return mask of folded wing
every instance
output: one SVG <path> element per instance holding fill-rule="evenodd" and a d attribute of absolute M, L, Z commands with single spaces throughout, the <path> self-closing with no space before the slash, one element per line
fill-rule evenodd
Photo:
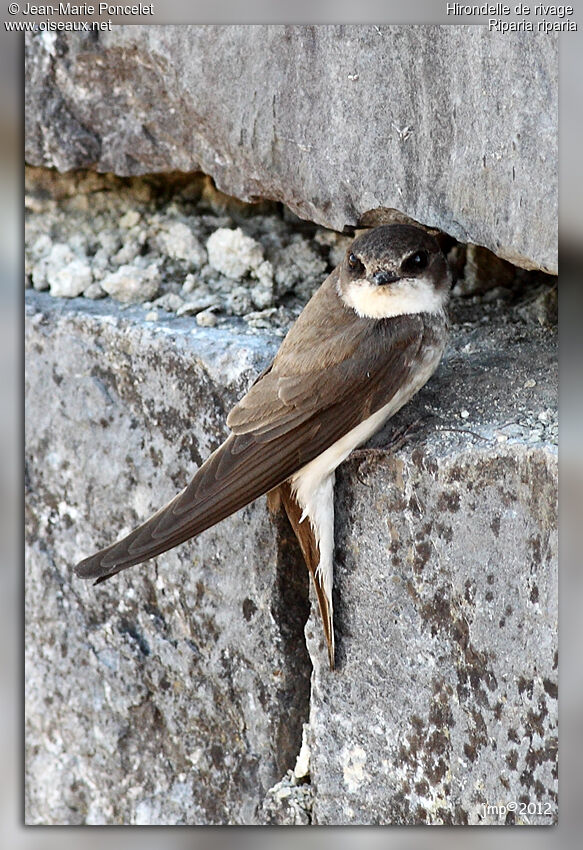
<path fill-rule="evenodd" d="M 423 322 L 419 316 L 405 316 L 393 320 L 367 321 L 357 327 L 350 346 L 335 344 L 334 334 L 322 334 L 318 345 L 325 347 L 326 355 L 319 359 L 317 350 L 312 360 L 314 367 L 308 372 L 293 373 L 294 358 L 285 355 L 299 340 L 290 333 L 274 362 L 232 411 L 227 422 L 233 432 L 200 468 L 186 488 L 148 520 L 121 540 L 80 562 L 75 569 L 78 576 L 100 582 L 131 566 L 145 561 L 200 533 L 280 484 L 391 399 L 405 380 L 423 338 Z M 327 364 L 322 368 L 316 367 L 318 362 Z"/>

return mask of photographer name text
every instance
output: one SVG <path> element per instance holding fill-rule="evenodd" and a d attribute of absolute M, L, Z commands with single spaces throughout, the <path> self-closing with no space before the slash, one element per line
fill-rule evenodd
<path fill-rule="evenodd" d="M 123 4 L 119 5 L 101 2 L 95 5 L 87 4 L 60 3 L 56 5 L 36 5 L 28 3 L 22 4 L 19 10 L 23 15 L 40 16 L 53 16 L 57 15 L 78 17 L 83 16 L 104 15 L 127 16 L 154 16 L 154 4 Z"/>

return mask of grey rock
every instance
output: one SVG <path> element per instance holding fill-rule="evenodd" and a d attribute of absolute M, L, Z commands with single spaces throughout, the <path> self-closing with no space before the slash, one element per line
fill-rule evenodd
<path fill-rule="evenodd" d="M 150 305 L 150 300 L 159 295 L 155 305 L 182 315 L 214 307 L 221 314 L 240 315 L 270 308 L 276 304 L 272 262 L 264 257 L 264 249 L 273 256 L 299 237 L 299 232 L 316 234 L 316 226 L 307 226 L 295 217 L 288 223 L 276 205 L 261 204 L 262 213 L 250 214 L 256 208 L 216 192 L 201 175 L 176 177 L 171 198 L 168 186 L 158 178 L 134 178 L 129 181 L 109 175 L 92 175 L 78 172 L 74 177 L 27 166 L 25 175 L 28 204 L 25 231 L 25 283 L 41 290 L 49 287 L 47 276 L 71 276 L 65 267 L 76 258 L 89 266 L 96 287 L 82 291 L 91 298 L 100 296 L 106 289 L 117 299 Z M 303 280 L 301 269 L 290 260 L 282 261 L 282 269 L 293 268 L 292 292 L 286 292 L 284 325 L 289 326 L 297 309 L 317 284 L 313 267 L 305 269 L 309 277 Z M 219 196 L 221 208 L 230 209 L 243 227 L 222 228 L 225 216 L 210 216 L 207 205 Z M 331 270 L 305 241 L 305 255 L 317 262 L 317 270 Z M 210 265 L 202 242 L 208 241 L 216 268 Z M 243 275 L 238 279 L 225 276 L 217 268 Z M 324 242 L 312 242 L 317 251 L 328 250 Z M 278 325 L 282 325 L 281 300 L 277 304 Z M 208 322 L 215 324 L 220 320 L 207 313 Z M 67 290 L 56 288 L 52 294 Z"/>
<path fill-rule="evenodd" d="M 42 233 L 32 240 L 29 238 L 25 248 L 25 276 L 29 279 L 31 284 L 39 291 L 47 290 L 49 285 L 46 278 L 47 272 L 47 258 L 51 251 L 53 246 L 53 242 L 47 233 Z"/>
<path fill-rule="evenodd" d="M 109 273 L 100 282 L 102 287 L 107 293 L 120 302 L 128 304 L 151 300 L 157 293 L 159 288 L 159 281 L 157 277 L 158 265 L 154 263 L 145 268 L 138 265 L 123 264 L 117 271 Z"/>
<path fill-rule="evenodd" d="M 38 291 L 45 291 L 50 287 L 47 278 L 47 262 L 46 258 L 43 258 L 36 263 L 35 263 L 31 270 L 31 276 L 32 286 Z"/>
<path fill-rule="evenodd" d="M 60 301 L 31 290 L 27 291 L 26 823 L 450 823 L 499 823 L 500 814 L 482 807 L 516 802 L 526 810 L 502 815 L 509 822 L 550 823 L 556 821 L 557 628 L 556 329 L 525 321 L 505 304 L 453 300 L 451 344 L 435 377 L 368 447 L 356 453 L 337 473 L 335 596 L 338 670 L 331 674 L 314 609 L 306 627 L 313 679 L 301 631 L 307 615 L 307 578 L 289 529 L 281 519 L 268 517 L 263 499 L 186 545 L 95 589 L 71 577 L 70 568 L 80 556 L 120 535 L 178 491 L 194 469 L 225 436 L 225 415 L 280 344 L 273 333 L 249 336 L 240 320 L 210 331 L 173 316 L 145 325 L 141 306 L 121 310 L 110 302 Z M 289 773 L 296 763 L 309 704 L 309 785 Z"/>
<path fill-rule="evenodd" d="M 215 308 L 212 307 L 196 312 L 196 324 L 200 327 L 211 328 L 216 326 L 218 322 L 215 312 Z"/>
<path fill-rule="evenodd" d="M 257 278 L 258 283 L 252 287 L 250 292 L 253 303 L 259 310 L 269 309 L 273 304 L 274 298 L 273 273 L 273 268 L 270 261 L 266 260 L 253 270 L 253 276 Z"/>
<path fill-rule="evenodd" d="M 338 479 L 337 549 L 342 566 L 337 581 L 338 676 L 330 676 L 325 664 L 317 621 L 308 627 L 310 650 L 315 663 L 310 714 L 311 772 L 314 789 L 313 822 L 319 824 L 549 824 L 557 822 L 557 485 L 557 453 L 516 444 L 482 454 L 457 451 L 444 458 L 438 446 L 422 445 L 409 455 L 360 457 L 347 463 Z M 522 810 L 498 812 L 486 806 L 522 804 Z"/>
<path fill-rule="evenodd" d="M 313 294 L 314 288 L 318 286 L 322 279 L 322 275 L 326 268 L 326 262 L 315 253 L 306 240 L 298 236 L 294 236 L 290 244 L 283 248 L 276 251 L 272 262 L 275 268 L 274 278 L 278 294 L 282 295 L 292 290 L 300 290 L 306 300 Z"/>
<path fill-rule="evenodd" d="M 141 233 L 137 232 L 130 233 L 124 238 L 122 246 L 119 249 L 111 258 L 111 265 L 121 267 L 131 265 L 141 254 L 146 241 L 146 234 L 142 231 Z"/>
<path fill-rule="evenodd" d="M 91 267 L 83 252 L 83 246 L 79 239 L 72 239 L 69 243 L 58 242 L 52 243 L 49 236 L 43 233 L 26 252 L 27 267 L 29 267 L 33 286 L 39 292 L 50 288 L 51 295 L 58 297 L 73 298 L 78 296 L 93 283 L 93 276 Z"/>
<path fill-rule="evenodd" d="M 108 261 L 119 253 L 121 246 L 121 237 L 120 232 L 101 227 L 96 231 L 96 237 L 101 247 L 95 254 L 94 261 L 101 257 Z"/>
<path fill-rule="evenodd" d="M 188 295 L 196 289 L 201 287 L 198 279 L 194 274 L 188 274 L 185 279 L 182 287 L 182 291 L 184 295 Z"/>
<path fill-rule="evenodd" d="M 34 265 L 32 269 L 32 278 L 33 286 L 36 290 L 41 291 L 48 289 L 52 281 L 61 271 L 65 267 L 75 259 L 75 255 L 71 248 L 66 244 L 58 242 L 56 243 L 51 243 L 50 249 L 45 254 L 46 248 L 46 243 L 43 243 L 43 252 L 39 260 Z M 39 243 L 37 239 L 35 246 Z"/>
<path fill-rule="evenodd" d="M 259 329 L 272 330 L 274 326 L 274 322 L 273 320 L 277 313 L 277 308 L 272 307 L 264 310 L 254 311 L 248 314 L 244 317 L 247 324 L 251 327 Z"/>
<path fill-rule="evenodd" d="M 105 291 L 98 282 L 94 282 L 84 290 L 83 294 L 85 298 L 88 298 L 94 300 L 106 297 L 107 293 Z"/>
<path fill-rule="evenodd" d="M 307 714 L 310 666 L 303 637 L 307 608 L 307 577 L 286 554 L 285 528 L 269 517 L 263 499 L 192 543 L 98 589 L 73 577 L 71 568 L 81 555 L 114 538 L 176 492 L 225 435 L 225 414 L 276 346 L 268 340 L 200 329 L 182 318 L 144 325 L 142 307 L 120 309 L 110 302 L 63 301 L 36 294 L 27 307 L 27 400 L 26 739 L 26 822 L 30 824 L 254 823 L 264 795 L 295 763 Z"/>
<path fill-rule="evenodd" d="M 159 246 L 169 257 L 187 262 L 191 267 L 200 268 L 208 261 L 206 252 L 192 231 L 184 222 L 177 221 L 171 223 L 158 234 L 157 241 Z"/>
<path fill-rule="evenodd" d="M 178 316 L 185 315 L 193 315 L 211 307 L 218 309 L 217 298 L 210 293 L 201 292 L 189 297 L 176 311 Z"/>
<path fill-rule="evenodd" d="M 91 269 L 89 264 L 76 258 L 60 268 L 53 275 L 47 275 L 47 279 L 50 285 L 50 291 L 52 296 L 71 298 L 77 297 L 87 289 L 93 282 Z"/>
<path fill-rule="evenodd" d="M 210 266 L 227 277 L 236 280 L 243 277 L 253 270 L 257 270 L 264 262 L 263 250 L 261 245 L 243 233 L 240 228 L 235 229 L 219 228 L 207 240 L 207 249 Z"/>
<path fill-rule="evenodd" d="M 270 309 L 273 302 L 273 284 L 258 284 L 250 289 L 250 293 L 253 304 L 259 310 L 263 310 Z"/>
<path fill-rule="evenodd" d="M 243 316 L 251 312 L 253 308 L 251 294 L 248 289 L 242 286 L 236 286 L 225 296 L 227 312 L 236 316 Z"/>
<path fill-rule="evenodd" d="M 122 217 L 119 222 L 120 227 L 130 229 L 134 227 L 139 223 L 141 218 L 140 213 L 136 210 L 128 210 Z"/>
<path fill-rule="evenodd" d="M 313 803 L 313 788 L 311 784 L 298 782 L 293 772 L 289 770 L 284 778 L 270 789 L 263 800 L 258 813 L 259 822 L 264 825 L 295 826 L 306 826 L 311 824 L 311 814 Z"/>
<path fill-rule="evenodd" d="M 175 312 L 179 313 L 180 309 L 184 306 L 184 300 L 178 295 L 172 292 L 168 292 L 154 300 L 152 307 L 160 307 L 168 312 Z"/>
<path fill-rule="evenodd" d="M 243 200 L 278 199 L 300 216 L 340 231 L 346 226 L 377 224 L 398 211 L 426 225 L 440 228 L 460 241 L 485 246 L 499 256 L 525 267 L 557 271 L 558 39 L 554 34 L 490 33 L 486 27 L 448 26 L 395 26 L 250 27 L 246 26 L 122 26 L 99 35 L 61 34 L 49 41 L 40 33 L 25 36 L 25 154 L 27 162 L 66 170 L 89 167 L 122 175 L 200 170 L 213 177 L 220 189 Z"/>
<path fill-rule="evenodd" d="M 48 234 L 42 232 L 31 247 L 31 252 L 34 257 L 41 257 L 49 254 L 53 246 L 53 244 Z"/>

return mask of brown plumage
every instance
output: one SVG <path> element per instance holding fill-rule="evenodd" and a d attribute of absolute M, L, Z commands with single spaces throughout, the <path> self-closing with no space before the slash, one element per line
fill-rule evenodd
<path fill-rule="evenodd" d="M 318 539 L 302 520 L 306 505 L 299 505 L 288 479 L 391 401 L 413 379 L 422 353 L 432 346 L 443 345 L 444 318 L 421 313 L 372 319 L 357 314 L 345 301 L 344 288 L 353 285 L 347 258 L 322 284 L 289 332 L 271 366 L 263 372 L 246 395 L 231 411 L 226 421 L 232 433 L 197 471 L 188 486 L 163 508 L 126 537 L 78 563 L 76 575 L 101 582 L 121 571 L 151 558 L 202 532 L 263 494 L 281 485 L 282 502 L 290 519 L 316 587 L 331 664 L 334 660 L 331 598 L 328 612 L 326 594 L 316 575 L 319 560 Z M 366 262 L 368 250 L 373 267 L 388 255 L 392 262 L 399 252 L 398 241 L 420 243 L 432 254 L 433 275 L 445 293 L 449 279 L 442 255 L 433 239 L 418 229 L 387 225 L 358 238 L 352 246 Z"/>

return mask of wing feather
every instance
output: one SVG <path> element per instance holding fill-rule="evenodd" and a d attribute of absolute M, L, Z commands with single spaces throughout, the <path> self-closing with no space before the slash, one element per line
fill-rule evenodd
<path fill-rule="evenodd" d="M 186 488 L 152 517 L 120 541 L 81 561 L 75 569 L 79 576 L 102 581 L 124 569 L 152 558 L 205 530 L 280 484 L 392 398 L 405 379 L 423 338 L 423 320 L 418 316 L 407 316 L 394 320 L 368 321 L 353 334 L 353 345 L 335 350 L 346 356 L 329 361 L 326 367 L 295 375 L 288 365 L 298 361 L 288 352 L 297 342 L 291 331 L 272 365 L 251 388 L 246 397 L 233 409 L 227 421 L 233 432 L 200 468 Z M 328 352 L 335 340 L 322 338 Z"/>

